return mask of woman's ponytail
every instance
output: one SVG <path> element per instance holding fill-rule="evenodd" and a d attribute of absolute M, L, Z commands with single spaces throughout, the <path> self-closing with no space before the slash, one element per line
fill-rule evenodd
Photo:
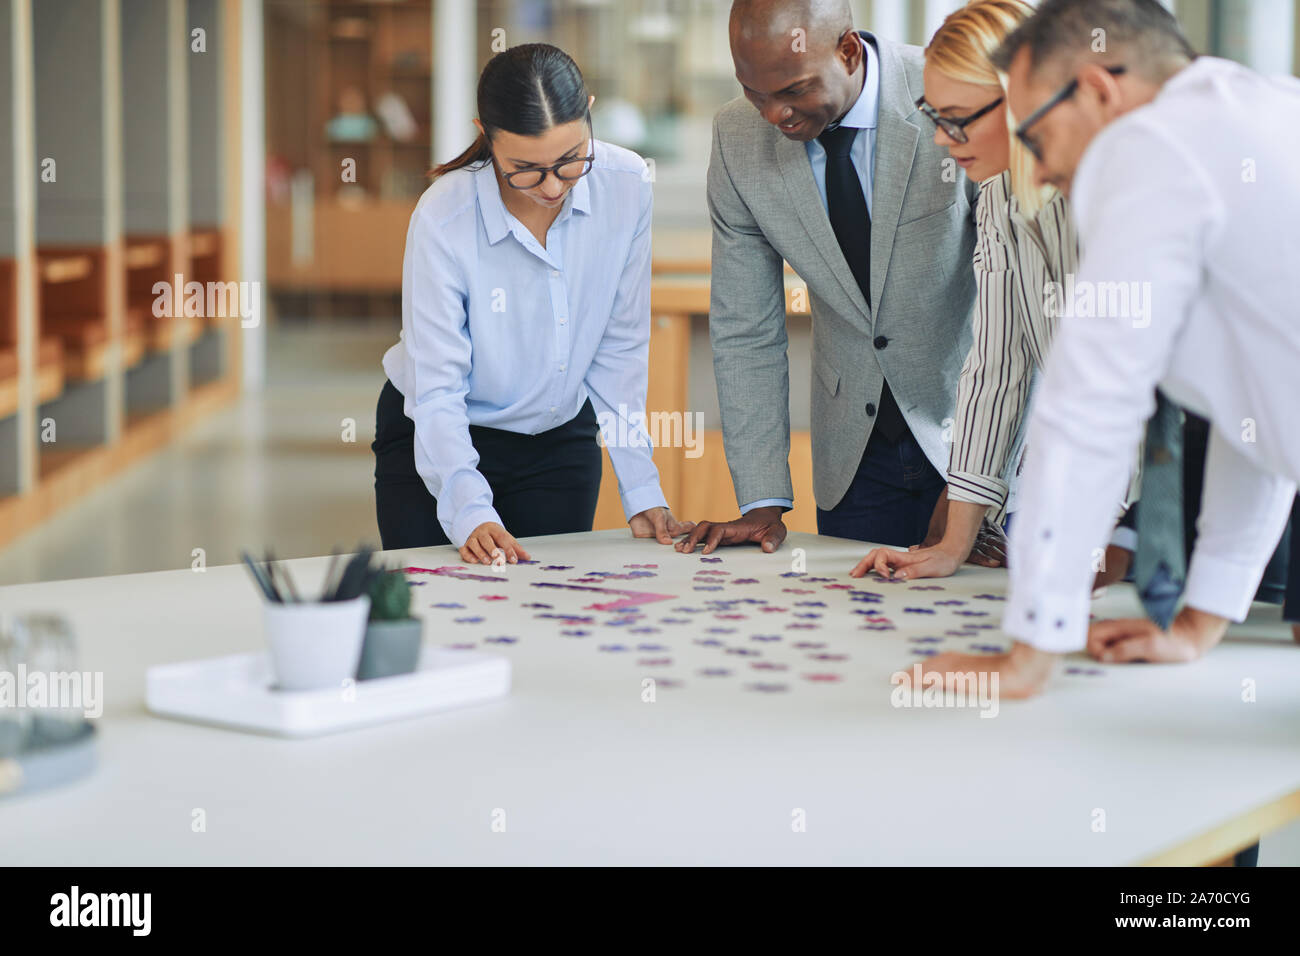
<path fill-rule="evenodd" d="M 434 167 L 429 174 L 430 180 L 435 180 L 449 172 L 476 164 L 480 166 L 491 160 L 491 149 L 485 133 L 480 133 L 472 145 L 454 159 Z"/>

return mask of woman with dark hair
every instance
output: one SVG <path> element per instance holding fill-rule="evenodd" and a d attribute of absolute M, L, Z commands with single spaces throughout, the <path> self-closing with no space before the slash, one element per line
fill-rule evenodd
<path fill-rule="evenodd" d="M 528 43 L 499 53 L 483 69 L 478 86 L 478 139 L 458 158 L 437 167 L 409 222 L 404 261 L 401 340 L 383 356 L 388 380 L 379 398 L 374 444 L 377 517 L 384 549 L 454 544 L 468 563 L 530 560 L 517 537 L 591 530 L 602 473 L 597 433 L 603 430 L 632 534 L 668 543 L 694 526 L 674 519 L 660 488 L 644 414 L 647 379 L 652 192 L 646 165 L 639 155 L 592 137 L 589 94 L 575 61 L 553 45 Z"/>

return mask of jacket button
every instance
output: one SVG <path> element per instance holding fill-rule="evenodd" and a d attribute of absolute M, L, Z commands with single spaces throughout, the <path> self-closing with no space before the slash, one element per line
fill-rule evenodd
<path fill-rule="evenodd" d="M 868 416 L 871 417 L 875 416 L 876 412 L 876 407 L 874 403 L 867 403 L 865 407 L 865 411 Z"/>
<path fill-rule="evenodd" d="M 889 340 L 884 335 L 875 337 L 873 344 L 876 349 L 884 349 L 887 345 Z"/>

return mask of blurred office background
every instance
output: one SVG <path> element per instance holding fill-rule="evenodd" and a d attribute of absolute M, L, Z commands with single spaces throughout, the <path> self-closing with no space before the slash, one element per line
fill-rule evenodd
<path fill-rule="evenodd" d="M 686 519 L 730 517 L 736 505 L 722 451 L 707 332 L 709 238 L 704 186 L 712 114 L 738 92 L 727 47 L 728 0 L 0 0 L 0 425 L 0 584 L 236 561 L 238 548 L 270 546 L 290 557 L 376 540 L 370 454 L 382 353 L 397 337 L 402 253 L 407 221 L 431 165 L 459 153 L 472 139 L 476 75 L 496 47 L 534 41 L 555 42 L 577 58 L 596 97 L 595 135 L 637 150 L 654 163 L 656 205 L 650 409 L 681 414 L 699 449 L 661 447 L 655 453 L 671 505 Z M 1273 72 L 1296 72 L 1300 15 L 1297 0 L 1179 0 L 1171 4 L 1197 48 Z M 808 440 L 809 319 L 793 307 L 789 318 L 796 529 L 813 529 Z M 921 44 L 958 0 L 862 0 L 853 4 L 858 26 Z M 244 307 L 155 315 L 156 282 L 238 282 Z M 596 526 L 623 526 L 609 468 Z"/>

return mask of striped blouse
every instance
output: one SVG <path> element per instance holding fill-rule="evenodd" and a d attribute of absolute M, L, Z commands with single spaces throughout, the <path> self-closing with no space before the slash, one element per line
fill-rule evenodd
<path fill-rule="evenodd" d="M 977 208 L 977 241 L 973 263 L 977 289 L 973 320 L 973 341 L 959 380 L 948 482 L 950 499 L 992 506 L 991 519 L 999 523 L 1014 506 L 1014 484 L 1021 465 L 1024 426 L 1035 374 L 1042 367 L 1059 321 L 1048 307 L 1048 283 L 1065 283 L 1065 277 L 1078 271 L 1078 241 L 1066 198 L 1057 192 L 1033 219 L 1024 216 L 1011 192 L 1009 172 L 983 182 Z"/>

